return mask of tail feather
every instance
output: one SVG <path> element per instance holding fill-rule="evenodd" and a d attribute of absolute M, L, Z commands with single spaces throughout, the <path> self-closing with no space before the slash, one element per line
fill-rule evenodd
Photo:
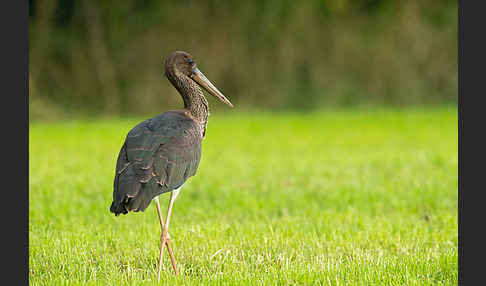
<path fill-rule="evenodd" d="M 110 212 L 114 213 L 116 217 L 117 216 L 121 213 L 126 214 L 128 213 L 128 211 L 124 205 L 120 203 L 115 203 L 117 202 L 113 201 L 110 207 Z"/>
<path fill-rule="evenodd" d="M 131 211 L 137 212 L 140 211 L 144 211 L 148 206 L 153 198 L 161 192 L 160 187 L 157 187 L 155 179 L 153 179 L 145 183 L 141 182 L 137 179 L 133 165 L 129 165 L 122 173 L 116 175 L 114 181 L 114 186 L 113 201 L 110 207 L 110 212 L 114 213 L 117 217 L 120 213 L 125 214 Z"/>
<path fill-rule="evenodd" d="M 133 210 L 132 205 L 133 198 L 136 198 L 140 191 L 141 187 L 141 183 L 137 180 L 135 172 L 133 165 L 129 165 L 121 172 L 115 175 L 114 182 L 114 186 L 113 201 L 110 207 L 110 212 L 114 213 L 117 217 L 121 213 L 126 214 L 130 211 Z"/>

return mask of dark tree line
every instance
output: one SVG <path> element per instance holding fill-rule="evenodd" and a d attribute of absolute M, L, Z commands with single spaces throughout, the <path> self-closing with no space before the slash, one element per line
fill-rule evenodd
<path fill-rule="evenodd" d="M 236 105 L 248 109 L 311 109 L 329 106 L 455 104 L 457 95 L 457 1 L 418 0 L 304 1 L 222 1 L 158 1 L 154 0 L 100 1 L 39 0 L 30 2 L 30 86 L 31 114 L 33 118 L 75 113 L 102 113 L 111 115 L 151 113 L 181 105 L 174 90 L 162 76 L 162 59 L 172 50 L 185 50 L 193 54 L 201 69 Z"/>

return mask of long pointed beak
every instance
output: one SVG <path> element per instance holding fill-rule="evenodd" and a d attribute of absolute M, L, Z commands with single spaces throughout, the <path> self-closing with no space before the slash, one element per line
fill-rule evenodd
<path fill-rule="evenodd" d="M 233 107 L 232 103 L 204 76 L 204 74 L 200 72 L 198 68 L 194 68 L 193 71 L 193 75 L 192 73 L 191 78 L 195 81 L 209 93 L 215 97 L 222 102 L 230 106 L 231 107 Z"/>

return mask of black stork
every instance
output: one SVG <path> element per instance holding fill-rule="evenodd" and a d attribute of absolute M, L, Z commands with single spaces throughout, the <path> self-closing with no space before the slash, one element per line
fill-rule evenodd
<path fill-rule="evenodd" d="M 224 103 L 232 107 L 231 103 L 198 69 L 191 55 L 182 51 L 175 51 L 167 57 L 164 64 L 166 76 L 180 94 L 184 103 L 184 109 L 168 111 L 138 124 L 128 133 L 117 160 L 114 184 L 113 201 L 109 210 L 117 216 L 121 213 L 126 214 L 130 211 L 144 211 L 153 199 L 156 206 L 162 230 L 160 252 L 158 266 L 158 281 L 160 277 L 163 249 L 166 244 L 175 275 L 179 275 L 170 242 L 170 237 L 168 231 L 171 213 L 174 202 L 186 180 L 196 174 L 201 155 L 201 142 L 204 137 L 208 118 L 208 103 L 200 87 Z M 159 203 L 158 196 L 171 191 L 166 220 L 164 223 Z"/>

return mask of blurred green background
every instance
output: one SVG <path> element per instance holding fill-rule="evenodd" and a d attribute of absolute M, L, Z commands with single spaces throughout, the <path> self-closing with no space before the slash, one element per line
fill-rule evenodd
<path fill-rule="evenodd" d="M 128 115 L 139 116 L 152 115 L 183 106 L 181 99 L 163 75 L 162 60 L 172 50 L 185 50 L 193 55 L 201 70 L 240 110 L 310 110 L 328 108 L 374 106 L 457 105 L 457 1 L 380 0 L 244 1 L 165 1 L 149 0 L 111 1 L 30 0 L 29 74 L 30 80 L 29 104 L 31 120 L 54 120 L 68 117 L 98 115 L 118 117 Z M 219 104 L 210 104 L 212 110 L 220 108 Z"/>
<path fill-rule="evenodd" d="M 183 105 L 180 97 L 163 74 L 162 61 L 172 50 L 190 51 L 201 70 L 236 106 L 233 110 L 209 97 L 210 110 L 218 114 L 211 117 L 198 171 L 176 202 L 171 228 L 175 254 L 180 267 L 181 278 L 174 277 L 165 256 L 162 284 L 169 285 L 343 285 L 458 285 L 457 212 L 457 86 L 457 1 L 336 0 L 288 1 L 160 1 L 154 0 L 106 1 L 30 0 L 29 75 L 30 79 L 29 176 L 29 280 L 32 285 L 160 285 L 156 279 L 160 227 L 153 206 L 143 214 L 114 217 L 110 212 L 116 158 L 128 131 L 140 121 Z M 161 197 L 164 208 L 169 197 Z"/>

